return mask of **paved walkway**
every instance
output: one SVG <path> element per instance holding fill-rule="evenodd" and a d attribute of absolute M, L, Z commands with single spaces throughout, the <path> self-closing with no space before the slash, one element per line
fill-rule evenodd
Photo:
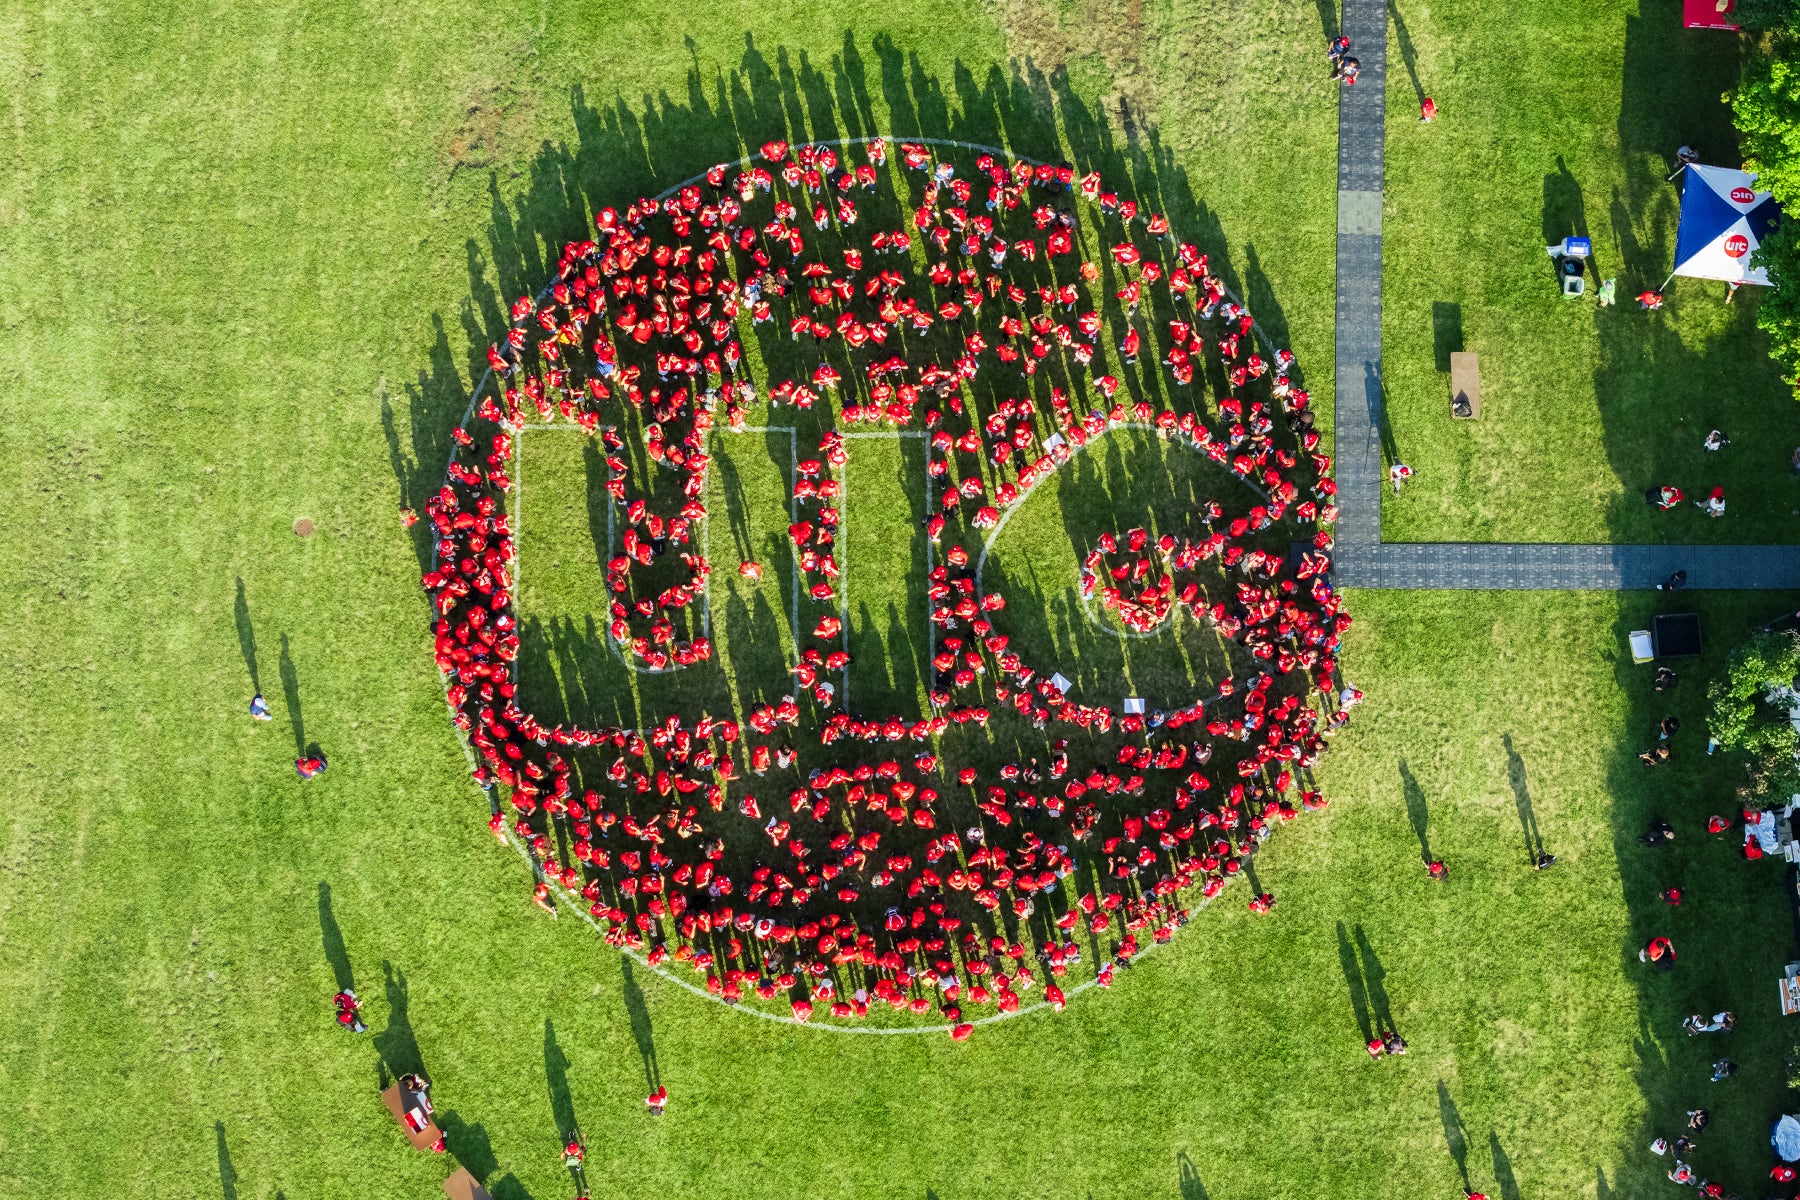
<path fill-rule="evenodd" d="M 1800 546 L 1718 546 L 1449 543 L 1383 544 L 1380 534 L 1380 510 L 1386 479 L 1379 434 L 1383 402 L 1381 348 L 1382 210 L 1387 23 L 1386 0 L 1343 0 L 1343 27 L 1362 69 L 1355 85 L 1341 88 L 1339 140 L 1334 439 L 1339 508 L 1333 578 L 1340 586 L 1421 589 L 1627 589 L 1651 587 L 1677 570 L 1687 570 L 1689 588 L 1800 589 Z"/>

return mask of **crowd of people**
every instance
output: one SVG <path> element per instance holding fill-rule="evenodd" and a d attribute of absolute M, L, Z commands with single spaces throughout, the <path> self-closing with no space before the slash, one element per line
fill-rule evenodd
<path fill-rule="evenodd" d="M 593 236 L 567 244 L 543 293 L 517 299 L 506 336 L 488 351 L 495 379 L 456 438 L 445 484 L 425 507 L 438 547 L 423 581 L 435 608 L 436 653 L 457 723 L 478 755 L 477 783 L 498 790 L 492 830 L 528 846 L 543 874 L 537 900 L 554 912 L 551 884 L 582 898 L 614 944 L 696 971 L 722 1000 L 785 998 L 795 1016 L 863 1017 L 875 1006 L 939 1013 L 959 1039 L 972 1031 L 964 1006 L 1015 1010 L 1033 989 L 1060 1009 L 1068 973 L 1103 934 L 1110 947 L 1091 968 L 1102 985 L 1237 875 L 1274 827 L 1326 802 L 1303 781 L 1347 715 L 1333 687 L 1339 641 L 1350 622 L 1328 577 L 1335 490 L 1291 352 L 1271 345 L 1193 244 L 1092 172 L 930 147 L 872 139 L 858 148 L 776 144 L 664 197 L 598 213 Z M 713 568 L 694 537 L 706 513 L 709 431 L 743 427 L 755 404 L 791 406 L 817 428 L 817 445 L 797 465 L 789 536 L 805 589 L 826 611 L 797 630 L 793 692 L 734 719 L 670 712 L 646 730 L 545 725 L 517 697 L 518 627 L 511 596 L 516 548 L 505 505 L 510 459 L 526 421 L 575 421 L 600 441 L 623 531 L 605 566 L 608 635 L 628 660 L 655 671 L 700 667 L 714 652 L 694 614 Z M 1196 508 L 1186 531 L 1105 535 L 1085 558 L 1083 584 L 1135 629 L 1181 614 L 1248 649 L 1253 672 L 1159 711 L 1126 713 L 1075 699 L 1050 664 L 1029 660 L 1005 630 L 1007 596 L 978 584 L 962 537 L 986 528 L 1080 446 L 1127 422 L 1194 447 L 1243 485 Z M 940 550 L 929 583 L 936 642 L 927 712 L 866 715 L 839 706 L 829 677 L 848 666 L 836 541 L 846 425 L 923 428 L 938 501 L 925 525 Z M 1048 763 L 994 771 L 945 756 L 944 733 L 1023 722 L 1048 744 Z"/>

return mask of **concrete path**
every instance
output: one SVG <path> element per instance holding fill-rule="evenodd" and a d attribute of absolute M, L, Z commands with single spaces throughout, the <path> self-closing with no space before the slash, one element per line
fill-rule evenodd
<path fill-rule="evenodd" d="M 1340 88 L 1334 440 L 1339 509 L 1333 577 L 1338 586 L 1422 589 L 1631 589 L 1652 587 L 1677 570 L 1688 571 L 1687 586 L 1697 588 L 1800 589 L 1800 546 L 1577 545 L 1468 543 L 1382 543 L 1379 515 L 1386 477 L 1379 436 L 1383 405 L 1381 345 L 1382 224 L 1387 0 L 1343 0 L 1343 28 L 1361 68 L 1356 84 Z"/>

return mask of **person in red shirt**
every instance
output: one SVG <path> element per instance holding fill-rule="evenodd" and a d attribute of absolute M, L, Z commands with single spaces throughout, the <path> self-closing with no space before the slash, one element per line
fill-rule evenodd
<path fill-rule="evenodd" d="M 1707 825 L 1707 833 L 1715 835 L 1728 831 L 1730 827 L 1730 823 L 1728 819 L 1720 815 L 1715 814 L 1709 818 Z"/>
<path fill-rule="evenodd" d="M 309 780 L 327 769 L 328 763 L 326 759 L 322 754 L 314 753 L 295 760 L 295 769 L 299 777 L 303 780 Z"/>
<path fill-rule="evenodd" d="M 1438 110 L 1435 100 L 1430 97 L 1425 97 L 1421 103 L 1421 123 L 1429 123 L 1436 117 Z"/>
<path fill-rule="evenodd" d="M 1638 295 L 1637 299 L 1642 310 L 1649 311 L 1659 310 L 1663 306 L 1664 298 L 1660 290 L 1647 290 Z"/>
<path fill-rule="evenodd" d="M 1796 1177 L 1796 1170 L 1784 1163 L 1778 1163 L 1770 1170 L 1770 1178 L 1777 1182 L 1786 1183 L 1794 1181 Z"/>
<path fill-rule="evenodd" d="M 669 1101 L 669 1093 L 667 1087 L 659 1085 L 655 1090 L 646 1097 L 645 1103 L 652 1115 L 662 1115 Z"/>
<path fill-rule="evenodd" d="M 1671 940 L 1664 936 L 1658 935 L 1651 938 L 1640 952 L 1640 961 L 1649 962 L 1661 970 L 1673 969 L 1676 962 L 1676 954 Z"/>
<path fill-rule="evenodd" d="M 1447 878 L 1447 865 L 1440 859 L 1427 861 L 1425 866 L 1431 878 L 1435 880 L 1443 880 Z"/>
<path fill-rule="evenodd" d="M 1671 886 L 1660 893 L 1661 900 L 1666 904 L 1673 906 L 1681 905 L 1683 898 L 1683 893 L 1679 887 Z"/>

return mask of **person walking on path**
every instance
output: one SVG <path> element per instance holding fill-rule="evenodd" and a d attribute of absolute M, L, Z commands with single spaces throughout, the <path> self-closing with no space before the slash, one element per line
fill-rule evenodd
<path fill-rule="evenodd" d="M 1347 55 L 1340 64 L 1339 78 L 1341 78 L 1344 85 L 1349 86 L 1354 84 L 1360 71 L 1360 63 L 1358 59 Z"/>
<path fill-rule="evenodd" d="M 1685 586 L 1687 579 L 1687 572 L 1683 569 L 1675 572 L 1666 579 L 1656 585 L 1656 590 L 1668 591 L 1672 592 L 1681 590 Z M 1659 679 L 1662 672 L 1668 671 L 1668 667 L 1659 668 Z"/>

